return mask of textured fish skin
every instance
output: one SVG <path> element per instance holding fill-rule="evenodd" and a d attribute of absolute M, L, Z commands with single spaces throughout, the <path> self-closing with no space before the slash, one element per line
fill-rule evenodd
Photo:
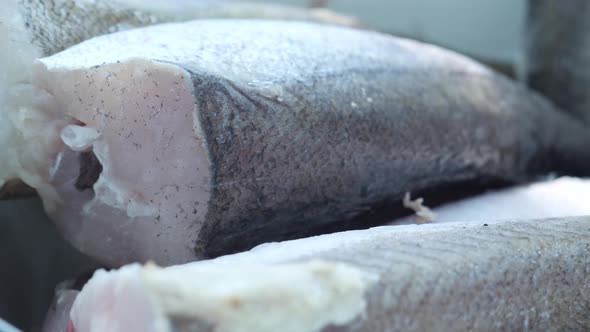
<path fill-rule="evenodd" d="M 154 207 L 158 212 L 132 223 L 123 217 L 96 219 L 97 226 L 84 231 L 77 224 L 86 218 L 76 205 L 60 208 L 54 218 L 62 230 L 81 250 L 112 265 L 138 260 L 154 259 L 164 265 L 248 249 L 260 243 L 294 238 L 352 226 L 347 223 L 380 205 L 399 206 L 405 191 L 422 192 L 458 183 L 519 182 L 553 172 L 577 175 L 588 174 L 590 134 L 584 126 L 556 109 L 542 97 L 464 57 L 436 47 L 371 32 L 301 23 L 250 21 L 200 21 L 156 26 L 96 38 L 40 61 L 38 68 L 39 87 L 51 94 L 70 93 L 55 83 L 63 79 L 89 79 L 78 93 L 93 97 L 73 103 L 69 115 L 106 132 L 125 135 L 135 120 L 149 127 L 165 125 L 165 119 L 152 112 L 134 114 L 130 107 L 93 112 L 101 100 L 113 99 L 109 91 L 98 91 L 102 84 L 124 84 L 114 77 L 126 70 L 156 74 L 163 66 L 189 74 L 196 111 L 184 109 L 198 119 L 196 146 L 202 141 L 207 152 L 198 156 L 209 164 L 208 185 L 191 189 L 211 196 L 205 204 L 180 206 L 170 195 L 183 190 L 205 171 L 182 170 L 162 158 L 154 159 L 153 167 L 174 169 L 174 174 L 183 176 L 183 183 L 167 183 L 166 202 Z M 114 139 L 109 148 L 129 145 L 129 154 L 120 156 L 122 168 L 138 159 L 143 150 L 131 146 L 132 140 Z M 164 238 L 154 229 L 134 238 L 133 227 L 164 227 L 161 232 L 181 232 Z M 124 237 L 107 245 L 94 238 L 97 232 Z M 156 109 L 166 97 L 150 94 Z M 161 226 L 160 213 L 178 211 L 169 218 Z M 159 193 L 140 192 L 146 203 Z M 159 249 L 148 256 L 142 247 L 155 246 Z M 205 216 L 181 219 L 192 210 Z M 118 73 L 105 78 L 99 71 Z M 135 83 L 127 86 L 128 91 L 136 90 Z M 87 220 L 83 228 L 95 222 Z M 150 149 L 157 147 L 143 142 Z"/>
<path fill-rule="evenodd" d="M 360 24 L 356 19 L 324 10 L 312 10 L 283 5 L 254 3 L 236 1 L 186 0 L 163 1 L 151 0 L 146 1 L 126 0 L 89 1 L 83 0 L 63 0 L 59 1 L 49 0 L 19 0 L 21 13 L 25 19 L 25 23 L 31 34 L 32 42 L 43 50 L 45 55 L 54 54 L 68 47 L 98 35 L 165 22 L 185 21 L 195 19 L 220 18 L 236 19 L 240 18 L 296 20 L 355 26 Z"/>
<path fill-rule="evenodd" d="M 590 63 L 590 21 L 586 18 L 590 17 L 590 2 L 582 0 L 564 1 L 540 0 L 529 0 L 529 8 L 527 24 L 527 53 L 526 72 L 528 84 L 546 96 L 562 109 L 585 122 L 590 124 L 590 74 L 588 70 Z"/>
<path fill-rule="evenodd" d="M 209 212 L 210 222 L 206 224 L 200 241 L 210 257 L 250 247 L 262 242 L 288 238 L 297 233 L 313 234 L 325 226 L 344 221 L 384 204 L 397 205 L 406 191 L 423 191 L 453 183 L 473 180 L 481 183 L 498 181 L 517 182 L 531 180 L 530 175 L 542 175 L 552 171 L 580 174 L 585 172 L 575 159 L 560 165 L 552 163 L 568 156 L 563 148 L 570 145 L 580 150 L 590 142 L 584 128 L 576 125 L 577 137 L 569 136 L 570 121 L 558 117 L 544 101 L 513 85 L 508 80 L 490 73 L 469 73 L 450 64 L 445 68 L 413 68 L 414 72 L 404 72 L 404 68 L 387 67 L 340 71 L 326 75 L 310 75 L 307 82 L 294 81 L 282 84 L 285 91 L 301 97 L 292 104 L 283 104 L 257 96 L 243 100 L 242 95 L 250 95 L 249 88 L 221 81 L 205 82 L 194 75 L 196 91 L 204 91 L 196 97 L 200 102 L 200 115 L 207 137 L 216 138 L 207 140 L 215 178 Z M 249 156 L 246 163 L 239 163 L 247 147 L 259 151 L 270 149 L 271 153 Z M 374 100 L 368 104 L 361 91 L 364 87 Z M 219 112 L 220 107 L 238 102 L 240 106 Z M 351 103 L 357 102 L 362 105 L 359 113 Z M 506 106 L 493 103 L 502 98 Z M 244 122 L 235 125 L 236 117 Z M 546 121 L 554 115 L 557 121 Z M 212 94 L 211 87 L 220 92 Z M 559 142 L 564 137 L 569 143 Z"/>
<path fill-rule="evenodd" d="M 583 331 L 590 325 L 588 310 L 590 306 L 590 271 L 590 219 L 586 217 L 489 223 L 485 224 L 475 222 L 420 226 L 391 226 L 322 236 L 313 238 L 264 245 L 244 253 L 168 268 L 182 273 L 198 267 L 222 271 L 239 266 L 261 265 L 266 266 L 295 262 L 302 263 L 314 260 L 346 265 L 379 279 L 365 292 L 366 308 L 354 321 L 343 326 L 325 326 L 321 331 L 421 331 L 560 330 Z M 101 303 L 126 303 L 143 292 L 114 292 L 109 288 L 84 287 L 77 298 L 86 297 L 84 301 L 75 300 L 72 318 L 75 326 L 90 326 L 92 319 L 109 317 Z M 214 326 L 223 325 L 224 321 L 211 321 L 212 317 L 184 316 L 184 323 L 207 321 Z M 157 319 L 150 312 L 131 308 L 124 314 L 141 317 L 146 321 Z M 267 310 L 248 311 L 253 317 L 262 321 L 269 318 Z M 216 287 L 216 281 L 212 279 L 211 284 L 194 284 L 194 289 Z M 229 291 L 222 296 L 240 300 L 240 292 Z M 149 286 L 138 286 L 147 294 L 154 294 Z M 185 279 L 184 289 L 190 288 L 190 279 Z M 156 302 L 155 307 L 164 306 L 164 302 Z M 97 284 L 93 277 L 87 285 Z M 174 323 L 174 317 L 169 317 L 169 322 Z M 190 306 L 182 311 L 190 312 Z M 234 278 L 243 278 L 237 273 Z M 290 281 L 285 275 L 285 284 Z M 168 286 L 174 288 L 172 281 Z M 178 331 L 184 331 L 180 325 Z"/>
<path fill-rule="evenodd" d="M 31 65 L 38 58 L 53 54 L 87 39 L 104 34 L 164 22 L 171 22 L 210 18 L 249 18 L 311 21 L 337 25 L 360 26 L 359 22 L 353 18 L 322 9 L 306 9 L 282 5 L 229 1 L 185 0 L 164 1 L 154 0 L 104 0 L 98 1 L 76 0 L 5 0 L 0 18 L 0 43 L 7 46 L 0 58 L 0 125 L 0 146 L 7 146 L 13 149 L 0 155 L 0 200 L 32 195 L 35 191 L 26 185 L 36 187 L 29 169 L 36 159 L 44 159 L 43 156 L 27 156 L 16 162 L 9 162 L 5 160 L 17 160 L 22 153 L 13 150 L 23 149 L 31 151 L 36 147 L 28 147 L 20 137 L 21 133 L 11 128 L 14 110 L 21 108 L 27 109 L 32 107 L 31 101 L 35 95 L 27 89 L 31 79 Z M 11 181 L 10 187 L 4 188 L 4 181 Z M 15 179 L 24 181 L 15 185 Z"/>
<path fill-rule="evenodd" d="M 15 179 L 16 180 L 11 180 L 6 183 L 0 187 L 0 200 L 27 197 L 35 195 L 35 190 L 27 185 L 20 181 Z"/>

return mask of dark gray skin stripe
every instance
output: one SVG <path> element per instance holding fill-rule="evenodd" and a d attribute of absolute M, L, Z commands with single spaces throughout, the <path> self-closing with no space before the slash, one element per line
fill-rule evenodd
<path fill-rule="evenodd" d="M 560 1 L 546 0 L 529 0 L 529 9 L 527 25 L 527 65 L 526 72 L 528 84 L 549 98 L 561 108 L 587 123 L 590 123 L 590 63 L 590 14 L 590 2 L 583 0 Z"/>
<path fill-rule="evenodd" d="M 426 192 L 459 184 L 516 183 L 533 179 L 551 172 L 583 176 L 590 171 L 590 134 L 583 126 L 557 110 L 541 97 L 503 77 L 492 73 L 478 74 L 434 68 L 422 68 L 411 71 L 384 67 L 368 71 L 358 70 L 333 71 L 296 80 L 278 82 L 285 92 L 285 100 L 263 96 L 253 87 L 206 74 L 193 72 L 200 119 L 204 130 L 212 164 L 213 188 L 207 218 L 196 249 L 208 256 L 216 256 L 246 249 L 266 241 L 276 241 L 370 225 L 372 221 L 362 216 L 373 214 L 378 206 L 397 210 L 405 191 Z M 370 104 L 363 95 L 363 89 L 372 99 Z"/>

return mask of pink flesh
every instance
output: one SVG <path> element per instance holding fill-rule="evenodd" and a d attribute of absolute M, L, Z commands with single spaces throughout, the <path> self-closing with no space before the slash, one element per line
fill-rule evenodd
<path fill-rule="evenodd" d="M 91 142 L 91 149 L 101 162 L 103 169 L 93 189 L 82 192 L 73 186 L 79 174 L 78 153 L 62 144 L 61 160 L 56 162 L 56 171 L 51 183 L 60 195 L 61 203 L 48 213 L 66 237 L 83 252 L 94 254 L 105 264 L 116 266 L 135 260 L 145 261 L 150 260 L 167 265 L 195 260 L 194 247 L 196 238 L 207 211 L 210 182 L 208 157 L 198 122 L 195 118 L 195 103 L 192 84 L 188 72 L 176 66 L 141 59 L 130 59 L 116 64 L 66 71 L 53 71 L 40 63 L 35 66 L 35 84 L 52 96 L 54 102 L 45 104 L 71 117 L 70 124 L 83 123 L 88 128 L 98 130 L 99 138 Z M 175 248 L 166 251 L 160 248 Z"/>

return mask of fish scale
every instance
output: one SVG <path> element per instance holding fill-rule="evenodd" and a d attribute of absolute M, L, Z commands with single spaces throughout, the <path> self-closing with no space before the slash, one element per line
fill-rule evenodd
<path fill-rule="evenodd" d="M 538 95 L 467 58 L 442 48 L 372 32 L 299 22 L 206 20 L 175 24 L 158 25 L 98 37 L 38 61 L 34 67 L 34 87 L 53 101 L 39 106 L 44 115 L 59 114 L 54 131 L 98 134 L 71 138 L 63 144 L 48 139 L 35 143 L 46 152 L 63 156 L 52 180 L 40 186 L 47 211 L 74 246 L 112 266 L 153 259 L 165 266 L 245 250 L 259 244 L 373 225 L 379 222 L 368 217 L 382 207 L 405 212 L 399 203 L 406 191 L 419 194 L 470 183 L 481 186 L 498 181 L 511 183 L 533 180 L 550 172 L 580 175 L 587 173 L 589 132 Z M 67 145 L 69 141 L 90 149 L 100 163 L 90 168 Z M 81 168 L 94 183 L 85 184 L 86 192 L 69 186 Z M 153 105 L 162 105 L 159 117 L 153 117 Z M 100 237 L 113 239 L 106 247 Z M 161 132 L 175 133 L 162 139 Z M 140 173 L 131 165 L 141 165 Z"/>
<path fill-rule="evenodd" d="M 590 259 L 590 220 L 587 216 L 539 220 L 491 222 L 486 226 L 478 222 L 417 226 L 388 226 L 367 230 L 325 235 L 315 239 L 304 239 L 264 245 L 251 251 L 215 259 L 155 270 L 151 267 L 132 267 L 141 273 L 129 273 L 130 267 L 93 277 L 80 293 L 73 306 L 72 316 L 74 325 L 87 327 L 99 313 L 97 306 L 105 299 L 116 302 L 130 297 L 151 295 L 155 308 L 165 308 L 167 302 L 159 300 L 158 285 L 143 283 L 145 274 L 154 273 L 161 275 L 162 286 L 183 289 L 185 293 L 200 294 L 199 290 L 226 287 L 220 298 L 230 297 L 244 300 L 242 306 L 260 305 L 259 309 L 247 310 L 248 320 L 273 322 L 275 314 L 285 311 L 299 331 L 379 331 L 470 330 L 477 331 L 502 330 L 583 330 L 589 325 L 590 291 L 588 287 Z M 328 266 L 348 268 L 338 275 L 366 276 L 362 301 L 356 298 L 356 303 L 365 303 L 363 310 L 352 312 L 344 323 L 324 322 L 321 327 L 313 328 L 313 314 L 306 315 L 306 303 L 321 291 L 316 284 L 306 286 L 305 282 L 294 283 L 284 268 L 306 270 L 310 262 L 322 262 Z M 282 302 L 270 304 L 263 290 L 248 298 L 268 274 L 283 280 L 281 285 L 273 284 L 274 292 L 282 292 L 282 286 L 298 287 L 301 297 L 297 311 L 288 306 L 295 299 L 281 294 Z M 222 330 L 237 331 L 244 325 L 232 330 L 235 308 L 216 318 L 201 316 L 198 312 L 205 309 L 197 302 L 192 302 L 195 309 L 193 316 L 184 316 L 182 324 L 177 325 L 178 331 L 185 331 L 190 324 L 205 321 Z M 111 283 L 127 278 L 142 286 L 139 293 L 109 295 Z M 232 277 L 221 282 L 215 280 L 197 281 L 211 271 L 231 273 Z M 343 300 L 334 302 L 333 307 L 345 308 L 351 289 L 345 287 L 338 290 Z M 137 310 L 132 314 L 146 319 L 159 320 L 148 311 Z M 262 267 L 266 273 L 250 273 L 230 272 L 236 268 L 246 271 Z M 250 286 L 234 290 L 232 278 Z M 106 321 L 117 320 L 115 313 L 100 316 Z M 474 241 L 490 237 L 494 239 L 474 247 Z M 339 281 L 331 280 L 324 290 L 339 286 Z M 177 273 L 173 282 L 166 277 L 166 270 Z M 463 255 L 447 255 L 445 249 L 455 252 L 463 250 Z M 253 331 L 266 331 L 267 326 L 249 327 Z M 206 302 L 213 308 L 217 300 L 214 296 Z M 163 319 L 174 322 L 174 314 Z M 332 314 L 328 309 L 320 309 L 328 316 Z M 191 304 L 187 303 L 185 310 L 190 310 Z M 545 236 L 551 231 L 552 237 Z"/>
<path fill-rule="evenodd" d="M 31 68 L 35 60 L 43 56 L 49 56 L 85 40 L 101 35 L 164 22 L 176 22 L 196 19 L 223 18 L 275 19 L 309 21 L 348 26 L 359 26 L 359 22 L 355 19 L 323 9 L 307 9 L 284 5 L 229 1 L 189 0 L 165 1 L 104 0 L 98 1 L 72 0 L 3 0 L 3 12 L 0 15 L 0 42 L 7 46 L 0 59 L 0 105 L 0 145 L 5 149 L 0 171 L 0 199 L 8 199 L 21 196 L 32 196 L 38 185 L 38 179 L 31 173 L 36 172 L 26 167 L 44 156 L 32 155 L 18 151 L 18 149 L 34 150 L 35 146 L 27 146 L 28 142 L 19 137 L 21 133 L 14 127 L 12 116 L 21 108 L 28 109 L 32 107 L 32 93 L 29 88 L 31 81 Z M 11 182 L 4 187 L 5 180 Z M 16 182 L 20 178 L 23 182 Z"/>

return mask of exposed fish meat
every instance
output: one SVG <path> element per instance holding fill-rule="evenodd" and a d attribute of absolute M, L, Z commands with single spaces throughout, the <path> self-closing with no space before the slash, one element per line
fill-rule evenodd
<path fill-rule="evenodd" d="M 587 69 L 590 65 L 590 22 L 588 18 L 590 14 L 590 2 L 583 0 L 560 1 L 546 0 L 528 0 L 527 38 L 526 71 L 528 84 L 549 98 L 564 110 L 588 124 L 590 123 L 590 73 Z"/>
<path fill-rule="evenodd" d="M 161 25 L 97 37 L 36 63 L 33 80 L 42 121 L 32 128 L 43 127 L 47 134 L 31 142 L 47 155 L 38 165 L 39 190 L 49 212 L 67 238 L 82 251 L 112 265 L 152 259 L 165 266 L 247 249 L 261 243 L 349 228 L 356 218 L 380 206 L 400 203 L 405 192 L 418 193 L 459 183 L 495 181 L 518 182 L 551 172 L 581 175 L 590 171 L 590 134 L 584 126 L 558 111 L 541 97 L 463 56 L 432 46 L 371 32 L 305 23 L 225 20 Z M 76 146 L 62 140 L 65 129 Z M 76 152 L 79 146 L 92 147 L 84 153 Z"/>
<path fill-rule="evenodd" d="M 584 330 L 590 323 L 588 312 L 590 300 L 588 267 L 590 263 L 590 219 L 586 217 L 497 223 L 453 223 L 440 225 L 381 227 L 369 230 L 348 232 L 261 246 L 249 252 L 164 269 L 151 266 L 130 265 L 115 271 L 97 271 L 77 296 L 70 312 L 71 325 L 76 332 L 141 330 L 146 331 L 398 331 L 516 330 L 525 328 L 532 330 Z"/>
<path fill-rule="evenodd" d="M 43 115 L 35 112 L 32 104 L 33 96 L 30 85 L 32 64 L 35 59 L 53 54 L 82 41 L 99 35 L 163 22 L 180 21 L 209 18 L 250 18 L 312 21 L 326 23 L 358 26 L 359 22 L 353 18 L 340 15 L 324 9 L 305 9 L 282 5 L 227 1 L 179 0 L 169 1 L 147 0 L 103 0 L 99 1 L 77 0 L 48 1 L 44 0 L 3 0 L 0 15 L 0 45 L 4 46 L 0 58 L 0 147 L 0 199 L 13 197 L 34 192 L 22 184 L 15 184 L 14 179 L 21 179 L 25 183 L 38 189 L 37 163 L 49 156 L 29 143 L 39 136 L 50 135 L 42 125 L 27 132 L 16 130 L 24 123 L 42 123 L 51 119 L 42 119 Z M 2 188 L 5 182 L 11 182 L 10 188 Z"/>

